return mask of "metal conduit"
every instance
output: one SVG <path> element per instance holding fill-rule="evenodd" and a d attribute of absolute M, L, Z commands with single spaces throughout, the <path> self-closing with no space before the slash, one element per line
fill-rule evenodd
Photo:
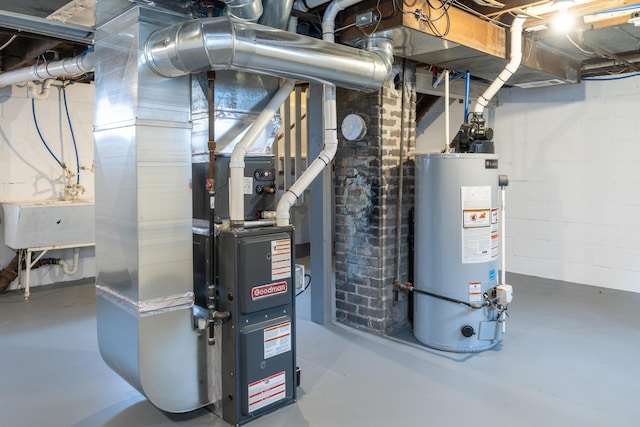
<path fill-rule="evenodd" d="M 365 51 L 342 45 L 338 45 L 309 37 L 252 23 L 242 22 L 226 17 L 217 17 L 186 21 L 152 33 L 145 44 L 145 56 L 149 67 L 158 74 L 165 77 L 174 77 L 209 70 L 233 70 L 253 72 L 287 78 L 321 82 L 359 91 L 372 92 L 378 90 L 391 73 L 392 57 L 387 48 Z"/>

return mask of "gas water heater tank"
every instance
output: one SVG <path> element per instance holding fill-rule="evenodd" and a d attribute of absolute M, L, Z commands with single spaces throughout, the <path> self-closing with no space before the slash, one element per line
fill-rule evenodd
<path fill-rule="evenodd" d="M 502 338 L 501 314 L 494 305 L 488 303 L 497 285 L 500 250 L 499 223 L 498 156 L 494 154 L 438 154 L 416 153 L 415 216 L 415 232 L 414 335 L 421 343 L 436 349 L 455 352 L 479 352 L 494 347 Z"/>

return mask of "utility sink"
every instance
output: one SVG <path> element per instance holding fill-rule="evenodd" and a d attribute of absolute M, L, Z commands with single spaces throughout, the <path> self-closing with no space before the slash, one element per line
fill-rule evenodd
<path fill-rule="evenodd" d="M 90 243 L 95 241 L 95 205 L 93 199 L 81 199 L 72 201 L 56 200 L 16 202 L 6 202 L 2 204 L 4 215 L 4 233 L 5 245 L 15 249 L 46 247 Z"/>

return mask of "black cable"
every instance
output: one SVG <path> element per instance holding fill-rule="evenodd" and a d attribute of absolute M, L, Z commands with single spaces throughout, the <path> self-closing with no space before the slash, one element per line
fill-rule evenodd
<path fill-rule="evenodd" d="M 297 293 L 296 293 L 295 297 L 297 297 L 303 293 L 306 289 L 308 289 L 311 284 L 311 277 L 309 274 L 305 274 L 305 278 L 306 277 L 309 279 L 306 285 Z"/>
<path fill-rule="evenodd" d="M 474 309 L 480 309 L 490 305 L 490 302 L 486 300 L 481 304 L 474 304 L 464 301 L 449 297 L 427 291 L 413 287 L 411 290 L 414 292 L 425 295 L 455 303 L 467 306 Z"/>

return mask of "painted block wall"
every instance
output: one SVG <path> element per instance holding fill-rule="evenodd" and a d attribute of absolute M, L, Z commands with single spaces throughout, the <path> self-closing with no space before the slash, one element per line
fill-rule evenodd
<path fill-rule="evenodd" d="M 498 106 L 486 115 L 495 132 L 496 151 L 500 156 L 500 172 L 510 175 L 510 185 L 507 191 L 507 226 L 506 239 L 507 271 L 640 293 L 640 160 L 636 155 L 640 133 L 640 76 L 628 79 L 608 81 L 586 81 L 580 84 L 531 89 L 505 88 L 498 94 Z M 429 145 L 429 128 L 418 136 L 418 146 Z"/>
<path fill-rule="evenodd" d="M 17 201 L 35 201 L 61 198 L 65 185 L 64 172 L 48 152 L 38 136 L 33 120 L 31 100 L 26 87 L 12 86 L 0 89 L 0 202 Z M 40 132 L 55 155 L 74 172 L 76 168 L 75 153 L 63 101 L 63 95 L 60 83 L 56 82 L 51 88 L 48 99 L 34 101 Z M 94 84 L 77 84 L 69 85 L 66 89 L 67 104 L 78 148 L 80 165 L 91 168 L 93 161 L 93 122 Z M 71 276 L 64 275 L 60 266 L 46 266 L 32 271 L 31 287 L 95 276 L 94 248 L 83 248 L 80 253 L 80 265 L 77 273 Z M 80 182 L 87 190 L 82 198 L 94 199 L 94 177 L 92 171 L 81 171 Z M 0 229 L 0 269 L 5 267 L 16 253 L 4 244 L 3 225 Z M 47 252 L 46 257 L 62 258 L 72 261 L 73 253 L 72 249 Z M 9 289 L 15 289 L 17 285 L 16 279 Z"/>

